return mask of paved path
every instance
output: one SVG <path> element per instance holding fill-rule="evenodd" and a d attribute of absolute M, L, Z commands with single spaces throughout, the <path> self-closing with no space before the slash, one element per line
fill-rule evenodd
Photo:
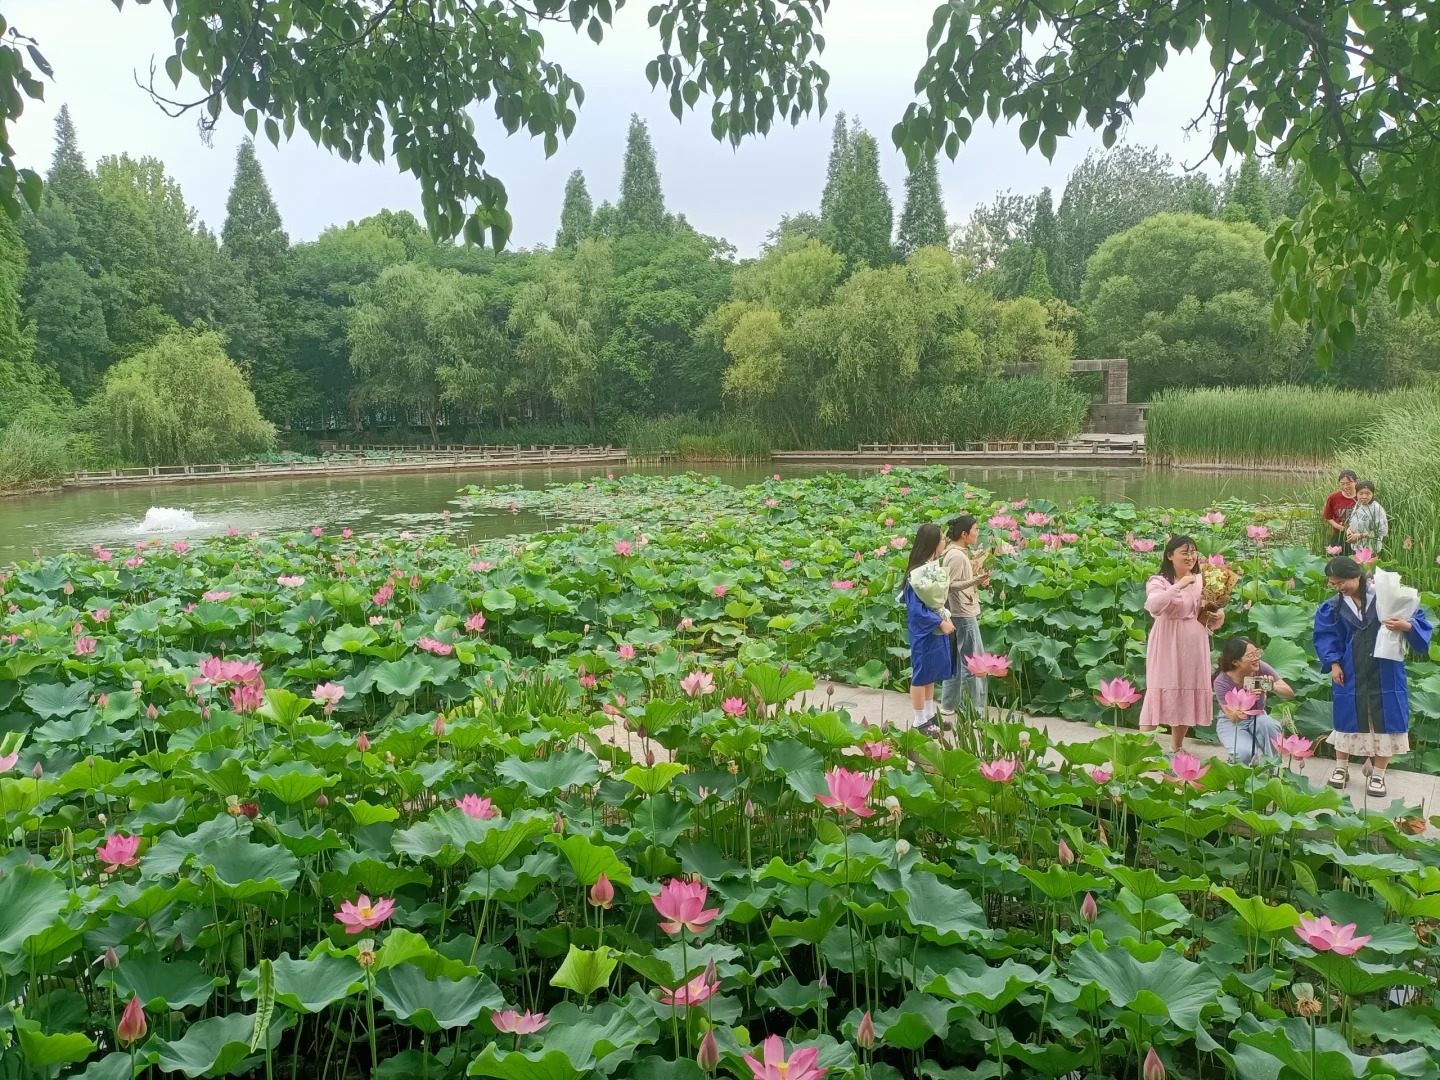
<path fill-rule="evenodd" d="M 1354 807 L 1389 813 L 1391 805 L 1398 802 L 1409 808 L 1420 808 L 1424 815 L 1440 812 L 1440 776 L 1389 769 L 1386 775 L 1389 797 L 1381 800 L 1367 800 L 1358 762 L 1352 762 L 1350 787 L 1343 795 L 1348 796 Z M 828 696 L 828 707 L 847 709 L 855 719 L 866 718 L 873 722 L 883 719 L 888 723 L 904 728 L 912 725 L 913 713 L 907 694 L 856 687 L 835 683 L 833 696 Z M 1045 731 L 1053 742 L 1089 742 L 1108 734 L 1093 725 L 1050 717 L 1027 717 L 1031 726 Z M 1324 784 L 1334 766 L 1332 758 L 1311 758 L 1299 763 L 1305 776 L 1313 783 Z M 794 705 L 827 708 L 827 683 L 822 681 L 816 689 L 798 696 Z M 1190 739 L 1186 748 L 1198 757 L 1214 757 L 1222 753 L 1221 746 Z M 1157 741 L 1168 748 L 1168 732 L 1157 733 Z M 1440 835 L 1440 831 L 1427 823 L 1427 835 Z"/>

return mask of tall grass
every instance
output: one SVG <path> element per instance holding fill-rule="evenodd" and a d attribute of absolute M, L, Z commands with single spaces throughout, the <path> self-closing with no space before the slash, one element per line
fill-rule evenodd
<path fill-rule="evenodd" d="M 1378 500 L 1386 509 L 1391 530 L 1381 553 L 1381 565 L 1400 569 L 1407 579 L 1431 589 L 1440 588 L 1440 569 L 1435 562 L 1440 553 L 1440 446 L 1440 393 L 1406 394 L 1406 400 L 1381 411 L 1364 437 L 1346 447 L 1345 458 L 1362 478 L 1374 481 Z M 1412 546 L 1404 546 L 1408 536 Z"/>
<path fill-rule="evenodd" d="M 1337 461 L 1345 447 L 1358 441 L 1376 417 L 1410 396 L 1402 392 L 1378 395 L 1332 388 L 1279 386 L 1275 387 L 1173 391 L 1158 396 L 1151 405 L 1146 423 L 1146 455 L 1152 463 L 1191 465 L 1233 465 L 1251 468 L 1320 468 Z"/>
<path fill-rule="evenodd" d="M 771 441 L 760 428 L 741 417 L 703 419 L 690 415 L 626 418 L 618 424 L 617 436 L 632 457 L 676 456 L 686 460 L 750 460 L 767 458 L 772 448 Z"/>
<path fill-rule="evenodd" d="M 43 420 L 31 418 L 23 414 L 0 433 L 0 492 L 22 490 L 46 485 L 69 474 L 73 469 L 73 460 L 69 445 L 69 435 L 67 431 Z"/>

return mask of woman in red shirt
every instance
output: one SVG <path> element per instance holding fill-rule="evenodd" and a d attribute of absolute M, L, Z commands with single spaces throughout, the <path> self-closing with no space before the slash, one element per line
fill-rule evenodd
<path fill-rule="evenodd" d="M 1323 517 L 1331 530 L 1328 547 L 1339 549 L 1334 554 L 1351 554 L 1347 538 L 1347 524 L 1350 512 L 1356 504 L 1356 473 L 1347 469 L 1339 473 L 1339 489 L 1328 496 L 1323 509 Z"/>

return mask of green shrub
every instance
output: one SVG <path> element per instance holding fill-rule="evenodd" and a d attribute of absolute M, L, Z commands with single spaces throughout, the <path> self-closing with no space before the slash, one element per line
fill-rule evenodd
<path fill-rule="evenodd" d="M 48 413 L 27 413 L 20 415 L 0 433 L 0 490 L 20 490 L 43 485 L 68 475 L 74 470 L 74 460 L 69 443 L 69 431 L 58 418 Z"/>

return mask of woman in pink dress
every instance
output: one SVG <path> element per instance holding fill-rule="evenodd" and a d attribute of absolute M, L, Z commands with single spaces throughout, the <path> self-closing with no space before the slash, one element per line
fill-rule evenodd
<path fill-rule="evenodd" d="M 1147 581 L 1145 608 L 1154 618 L 1146 648 L 1146 683 L 1140 722 L 1142 731 L 1164 726 L 1170 727 L 1172 751 L 1180 751 L 1189 728 L 1212 725 L 1212 706 L 1210 634 L 1223 624 L 1223 612 L 1202 613 L 1203 582 L 1198 571 L 1199 554 L 1191 537 L 1179 535 L 1171 537 L 1164 548 L 1160 570 Z"/>

